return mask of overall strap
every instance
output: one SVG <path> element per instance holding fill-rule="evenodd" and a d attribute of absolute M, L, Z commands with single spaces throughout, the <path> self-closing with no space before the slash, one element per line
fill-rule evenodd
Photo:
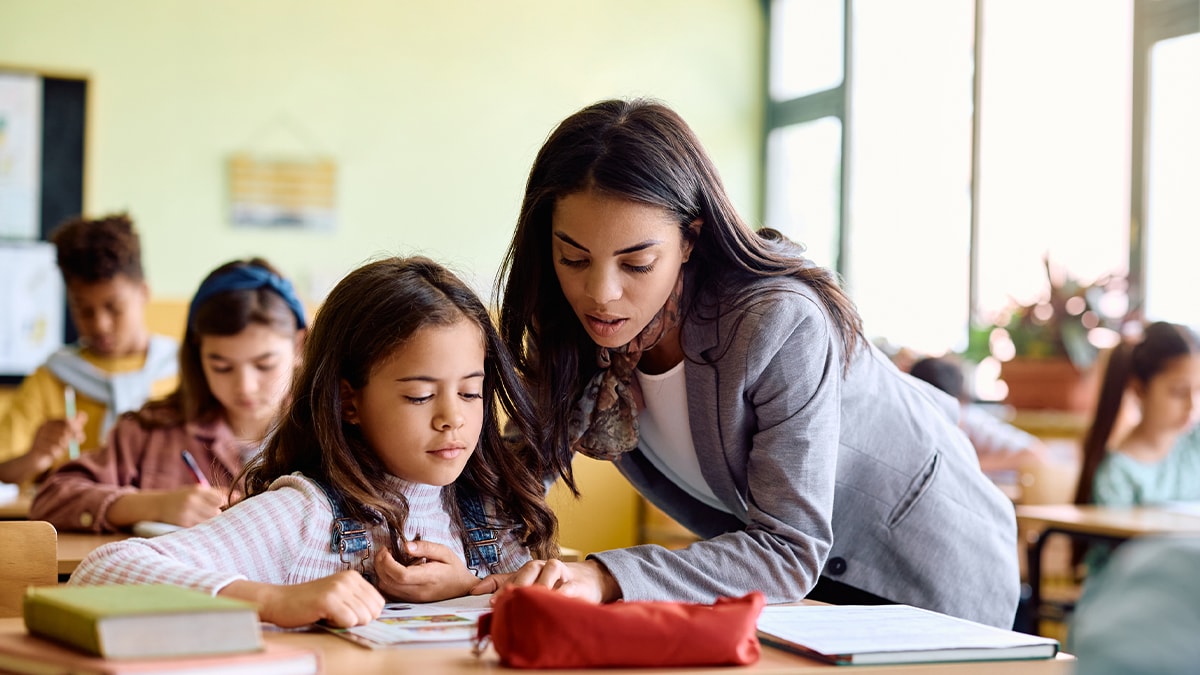
<path fill-rule="evenodd" d="M 372 572 L 367 569 L 367 563 L 372 557 L 372 540 L 370 531 L 356 519 L 345 515 L 345 508 L 342 500 L 320 481 L 310 478 L 321 489 L 329 500 L 333 511 L 333 519 L 331 531 L 331 551 L 338 554 L 340 559 L 350 569 L 355 569 L 354 563 L 357 563 L 357 569 L 368 582 L 374 584 L 375 580 Z"/>
<path fill-rule="evenodd" d="M 481 498 L 475 491 L 459 488 L 458 493 L 458 503 L 466 536 L 470 545 L 466 547 L 467 565 L 477 576 L 485 564 L 490 571 L 499 561 L 498 539 L 494 528 L 489 526 L 485 509 Z"/>

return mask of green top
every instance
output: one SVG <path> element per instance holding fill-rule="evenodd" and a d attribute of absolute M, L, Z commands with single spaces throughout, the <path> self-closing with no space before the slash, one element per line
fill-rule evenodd
<path fill-rule="evenodd" d="M 1143 462 L 1118 451 L 1110 450 L 1097 469 L 1093 482 L 1093 503 L 1105 506 L 1132 506 L 1160 504 L 1177 501 L 1200 501 L 1200 424 L 1181 435 L 1167 456 L 1156 462 Z M 1104 566 L 1111 552 L 1110 546 L 1093 545 L 1084 559 L 1090 574 L 1094 574 Z"/>
<path fill-rule="evenodd" d="M 1149 463 L 1140 461 L 1120 452 L 1110 451 L 1098 467 L 1093 483 L 1093 503 L 1107 506 L 1127 506 L 1157 504 L 1174 501 L 1200 501 L 1200 425 L 1182 435 L 1169 454 L 1160 461 Z"/>

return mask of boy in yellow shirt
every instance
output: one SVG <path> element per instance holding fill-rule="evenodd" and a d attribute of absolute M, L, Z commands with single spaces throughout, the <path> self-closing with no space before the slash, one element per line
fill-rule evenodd
<path fill-rule="evenodd" d="M 143 314 L 150 295 L 141 264 L 140 240 L 129 217 L 123 213 L 96 219 L 75 218 L 58 227 L 49 237 L 56 248 L 57 263 L 65 283 L 68 309 L 79 334 L 78 343 L 62 347 L 22 383 L 0 421 L 0 482 L 25 483 L 39 479 L 49 470 L 65 462 L 72 439 L 85 449 L 98 447 L 121 412 L 138 409 L 147 399 L 172 392 L 177 380 L 177 340 L 148 333 Z M 68 384 L 76 391 L 77 414 L 67 420 L 65 394 Z"/>

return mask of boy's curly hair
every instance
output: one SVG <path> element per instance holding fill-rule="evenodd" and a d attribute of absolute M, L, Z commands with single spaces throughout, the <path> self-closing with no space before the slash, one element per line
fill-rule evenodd
<path fill-rule="evenodd" d="M 57 264 L 66 282 L 76 281 L 89 284 L 110 280 L 121 273 L 133 280 L 140 281 L 144 278 L 139 237 L 128 214 L 118 213 L 95 219 L 78 217 L 65 221 L 50 234 L 50 241 L 55 245 Z"/>

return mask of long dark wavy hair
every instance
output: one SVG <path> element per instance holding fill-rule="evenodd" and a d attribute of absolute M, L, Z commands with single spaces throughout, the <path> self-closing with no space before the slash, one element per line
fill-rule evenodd
<path fill-rule="evenodd" d="M 292 382 L 291 400 L 260 456 L 250 463 L 245 474 L 247 496 L 264 492 L 277 477 L 298 471 L 322 483 L 345 508 L 348 515 L 362 522 L 387 525 L 392 556 L 403 565 L 413 562 L 405 549 L 404 529 L 409 507 L 405 498 L 383 491 L 379 476 L 388 473 L 384 464 L 367 444 L 359 427 L 343 420 L 342 380 L 356 391 L 365 386 L 375 370 L 425 326 L 450 326 L 465 320 L 477 325 L 486 348 L 483 388 L 484 414 L 480 439 L 461 476 L 442 491 L 453 522 L 461 525 L 456 491 L 470 489 L 496 506 L 497 528 L 513 529 L 538 558 L 557 555 L 557 520 L 544 500 L 543 464 L 535 450 L 541 443 L 531 401 L 484 305 L 468 286 L 441 265 L 423 257 L 378 259 L 355 270 L 336 285 L 318 311 L 306 341 L 301 368 Z M 506 446 L 499 430 L 501 409 L 525 440 L 516 451 Z M 465 547 L 474 546 L 459 528 Z"/>
<path fill-rule="evenodd" d="M 1123 341 L 1115 347 L 1109 355 L 1092 421 L 1083 443 L 1081 469 L 1075 496 L 1075 504 L 1091 504 L 1094 498 L 1093 485 L 1097 470 L 1108 450 L 1110 439 L 1126 389 L 1133 380 L 1146 385 L 1175 359 L 1182 356 L 1200 354 L 1200 341 L 1195 333 L 1185 326 L 1164 322 L 1155 322 L 1146 327 L 1139 341 Z"/>
<path fill-rule="evenodd" d="M 267 287 L 254 289 L 222 291 L 202 302 L 190 319 L 178 352 L 179 378 L 177 388 L 165 398 L 147 403 L 136 414 L 141 425 L 147 429 L 174 426 L 191 422 L 209 422 L 223 415 L 224 409 L 211 390 L 203 369 L 201 342 L 204 336 L 235 336 L 253 324 L 263 325 L 281 336 L 293 338 L 300 328 L 295 314 L 279 293 Z M 205 282 L 238 267 L 259 267 L 281 276 L 277 269 L 263 258 L 230 261 L 216 268 L 206 276 Z"/>
<path fill-rule="evenodd" d="M 569 116 L 552 132 L 537 154 L 529 175 L 516 229 L 496 282 L 496 294 L 500 299 L 500 332 L 537 397 L 554 462 L 570 464 L 567 421 L 582 387 L 595 371 L 595 346 L 566 300 L 556 277 L 551 250 L 553 210 L 559 199 L 586 190 L 662 208 L 675 215 L 685 242 L 695 240 L 690 259 L 685 265 L 685 294 L 682 314 L 714 320 L 720 315 L 704 316 L 698 303 L 701 297 L 720 296 L 723 308 L 743 307 L 755 301 L 753 285 L 741 282 L 762 277 L 794 277 L 806 283 L 822 302 L 839 337 L 847 370 L 857 348 L 864 342 L 860 317 L 832 271 L 817 266 L 803 256 L 804 248 L 771 229 L 753 230 L 736 212 L 713 163 L 686 122 L 669 107 L 650 99 L 601 101 Z M 701 226 L 695 237 L 688 226 L 699 218 Z"/>

